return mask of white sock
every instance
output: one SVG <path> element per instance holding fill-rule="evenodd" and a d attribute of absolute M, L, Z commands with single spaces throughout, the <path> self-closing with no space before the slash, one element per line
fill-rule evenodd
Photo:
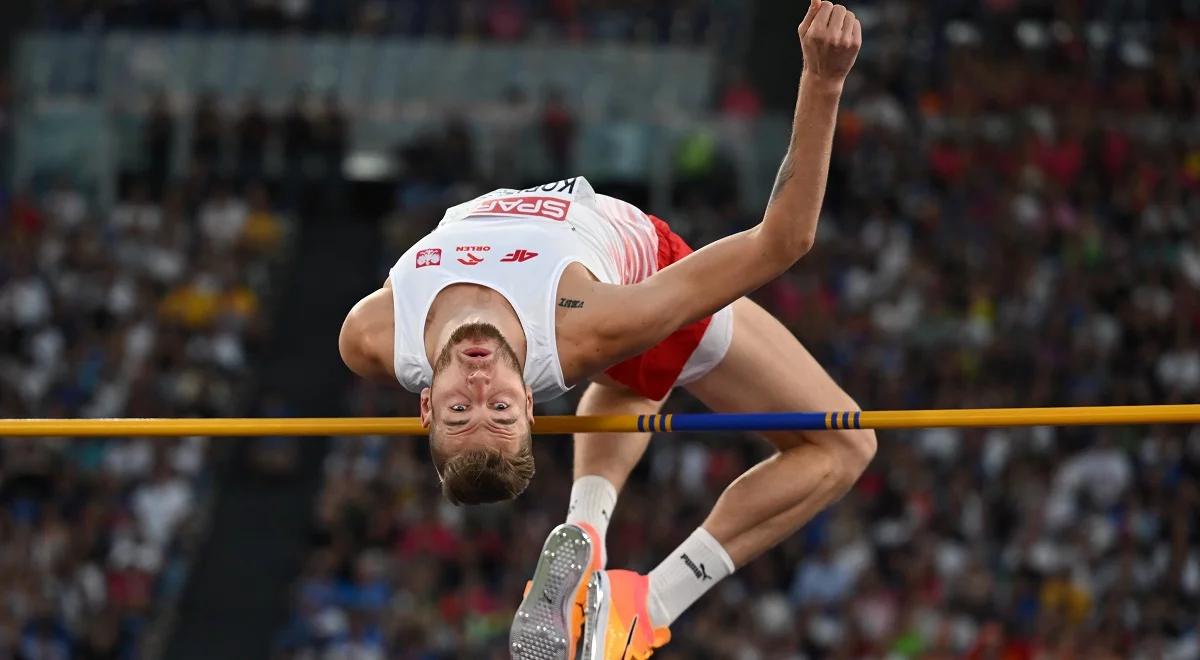
<path fill-rule="evenodd" d="M 591 525 L 599 536 L 600 544 L 604 545 L 609 522 L 616 503 L 618 494 L 613 484 L 603 477 L 595 475 L 587 475 L 576 480 L 572 487 L 566 523 L 584 522 Z M 607 554 L 605 548 L 602 554 L 602 564 L 606 562 Z"/>
<path fill-rule="evenodd" d="M 648 610 L 654 628 L 668 626 L 715 584 L 734 572 L 735 566 L 728 554 L 716 539 L 702 527 L 697 529 L 680 546 L 649 574 Z"/>

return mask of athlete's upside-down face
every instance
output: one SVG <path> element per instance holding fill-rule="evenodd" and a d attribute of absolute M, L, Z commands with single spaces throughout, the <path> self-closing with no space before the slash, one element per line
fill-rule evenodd
<path fill-rule="evenodd" d="M 421 393 L 421 421 L 430 431 L 431 454 L 447 497 L 454 503 L 472 504 L 511 499 L 524 490 L 533 474 L 530 428 L 533 422 L 531 390 L 525 385 L 516 353 L 500 332 L 491 324 L 477 323 L 458 327 L 442 349 L 433 367 L 432 384 Z"/>

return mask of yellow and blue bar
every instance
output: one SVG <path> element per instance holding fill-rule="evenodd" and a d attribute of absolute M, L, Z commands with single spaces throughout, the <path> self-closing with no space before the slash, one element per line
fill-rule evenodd
<path fill-rule="evenodd" d="M 860 428 L 861 411 L 830 413 L 736 413 L 642 415 L 637 417 L 637 430 L 645 432 L 704 431 L 764 431 L 787 430 L 827 430 Z"/>
<path fill-rule="evenodd" d="M 1200 404 L 1175 405 L 935 410 L 750 413 L 732 413 L 643 415 L 636 418 L 638 431 L 666 432 L 681 431 L 754 431 L 884 429 L 970 427 L 1139 425 L 1168 424 L 1200 424 Z"/>
<path fill-rule="evenodd" d="M 534 434 L 665 432 L 805 431 L 966 427 L 1145 425 L 1172 424 L 1200 424 L 1200 404 L 1175 405 L 879 411 L 854 411 L 583 416 L 548 416 L 535 419 Z M 428 433 L 418 418 L 366 418 L 56 419 L 0 419 L 0 437 L 229 436 L 331 436 L 372 435 L 419 436 Z"/>

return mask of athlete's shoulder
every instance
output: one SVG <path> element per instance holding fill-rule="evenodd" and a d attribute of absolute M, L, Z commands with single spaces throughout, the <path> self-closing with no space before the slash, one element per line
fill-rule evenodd
<path fill-rule="evenodd" d="M 645 211 L 633 204 L 622 199 L 602 194 L 595 194 L 595 200 L 594 207 L 603 215 L 610 218 L 614 217 L 624 219 L 644 219 L 647 215 Z"/>

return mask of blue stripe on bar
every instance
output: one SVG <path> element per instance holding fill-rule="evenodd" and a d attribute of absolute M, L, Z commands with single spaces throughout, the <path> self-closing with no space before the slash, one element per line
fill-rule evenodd
<path fill-rule="evenodd" d="M 827 413 L 819 412 L 798 412 L 796 413 L 726 413 L 680 414 L 674 415 L 672 426 L 674 431 L 730 431 L 753 430 L 767 431 L 778 430 L 826 430 Z"/>
<path fill-rule="evenodd" d="M 860 416 L 861 418 L 861 411 L 855 411 L 854 416 L 854 429 L 861 429 Z"/>
<path fill-rule="evenodd" d="M 637 419 L 637 428 L 640 433 L 645 431 L 644 425 L 645 427 L 645 415 L 639 415 Z"/>
<path fill-rule="evenodd" d="M 843 413 L 841 426 L 844 430 L 850 428 L 849 423 L 850 412 L 848 411 Z"/>

